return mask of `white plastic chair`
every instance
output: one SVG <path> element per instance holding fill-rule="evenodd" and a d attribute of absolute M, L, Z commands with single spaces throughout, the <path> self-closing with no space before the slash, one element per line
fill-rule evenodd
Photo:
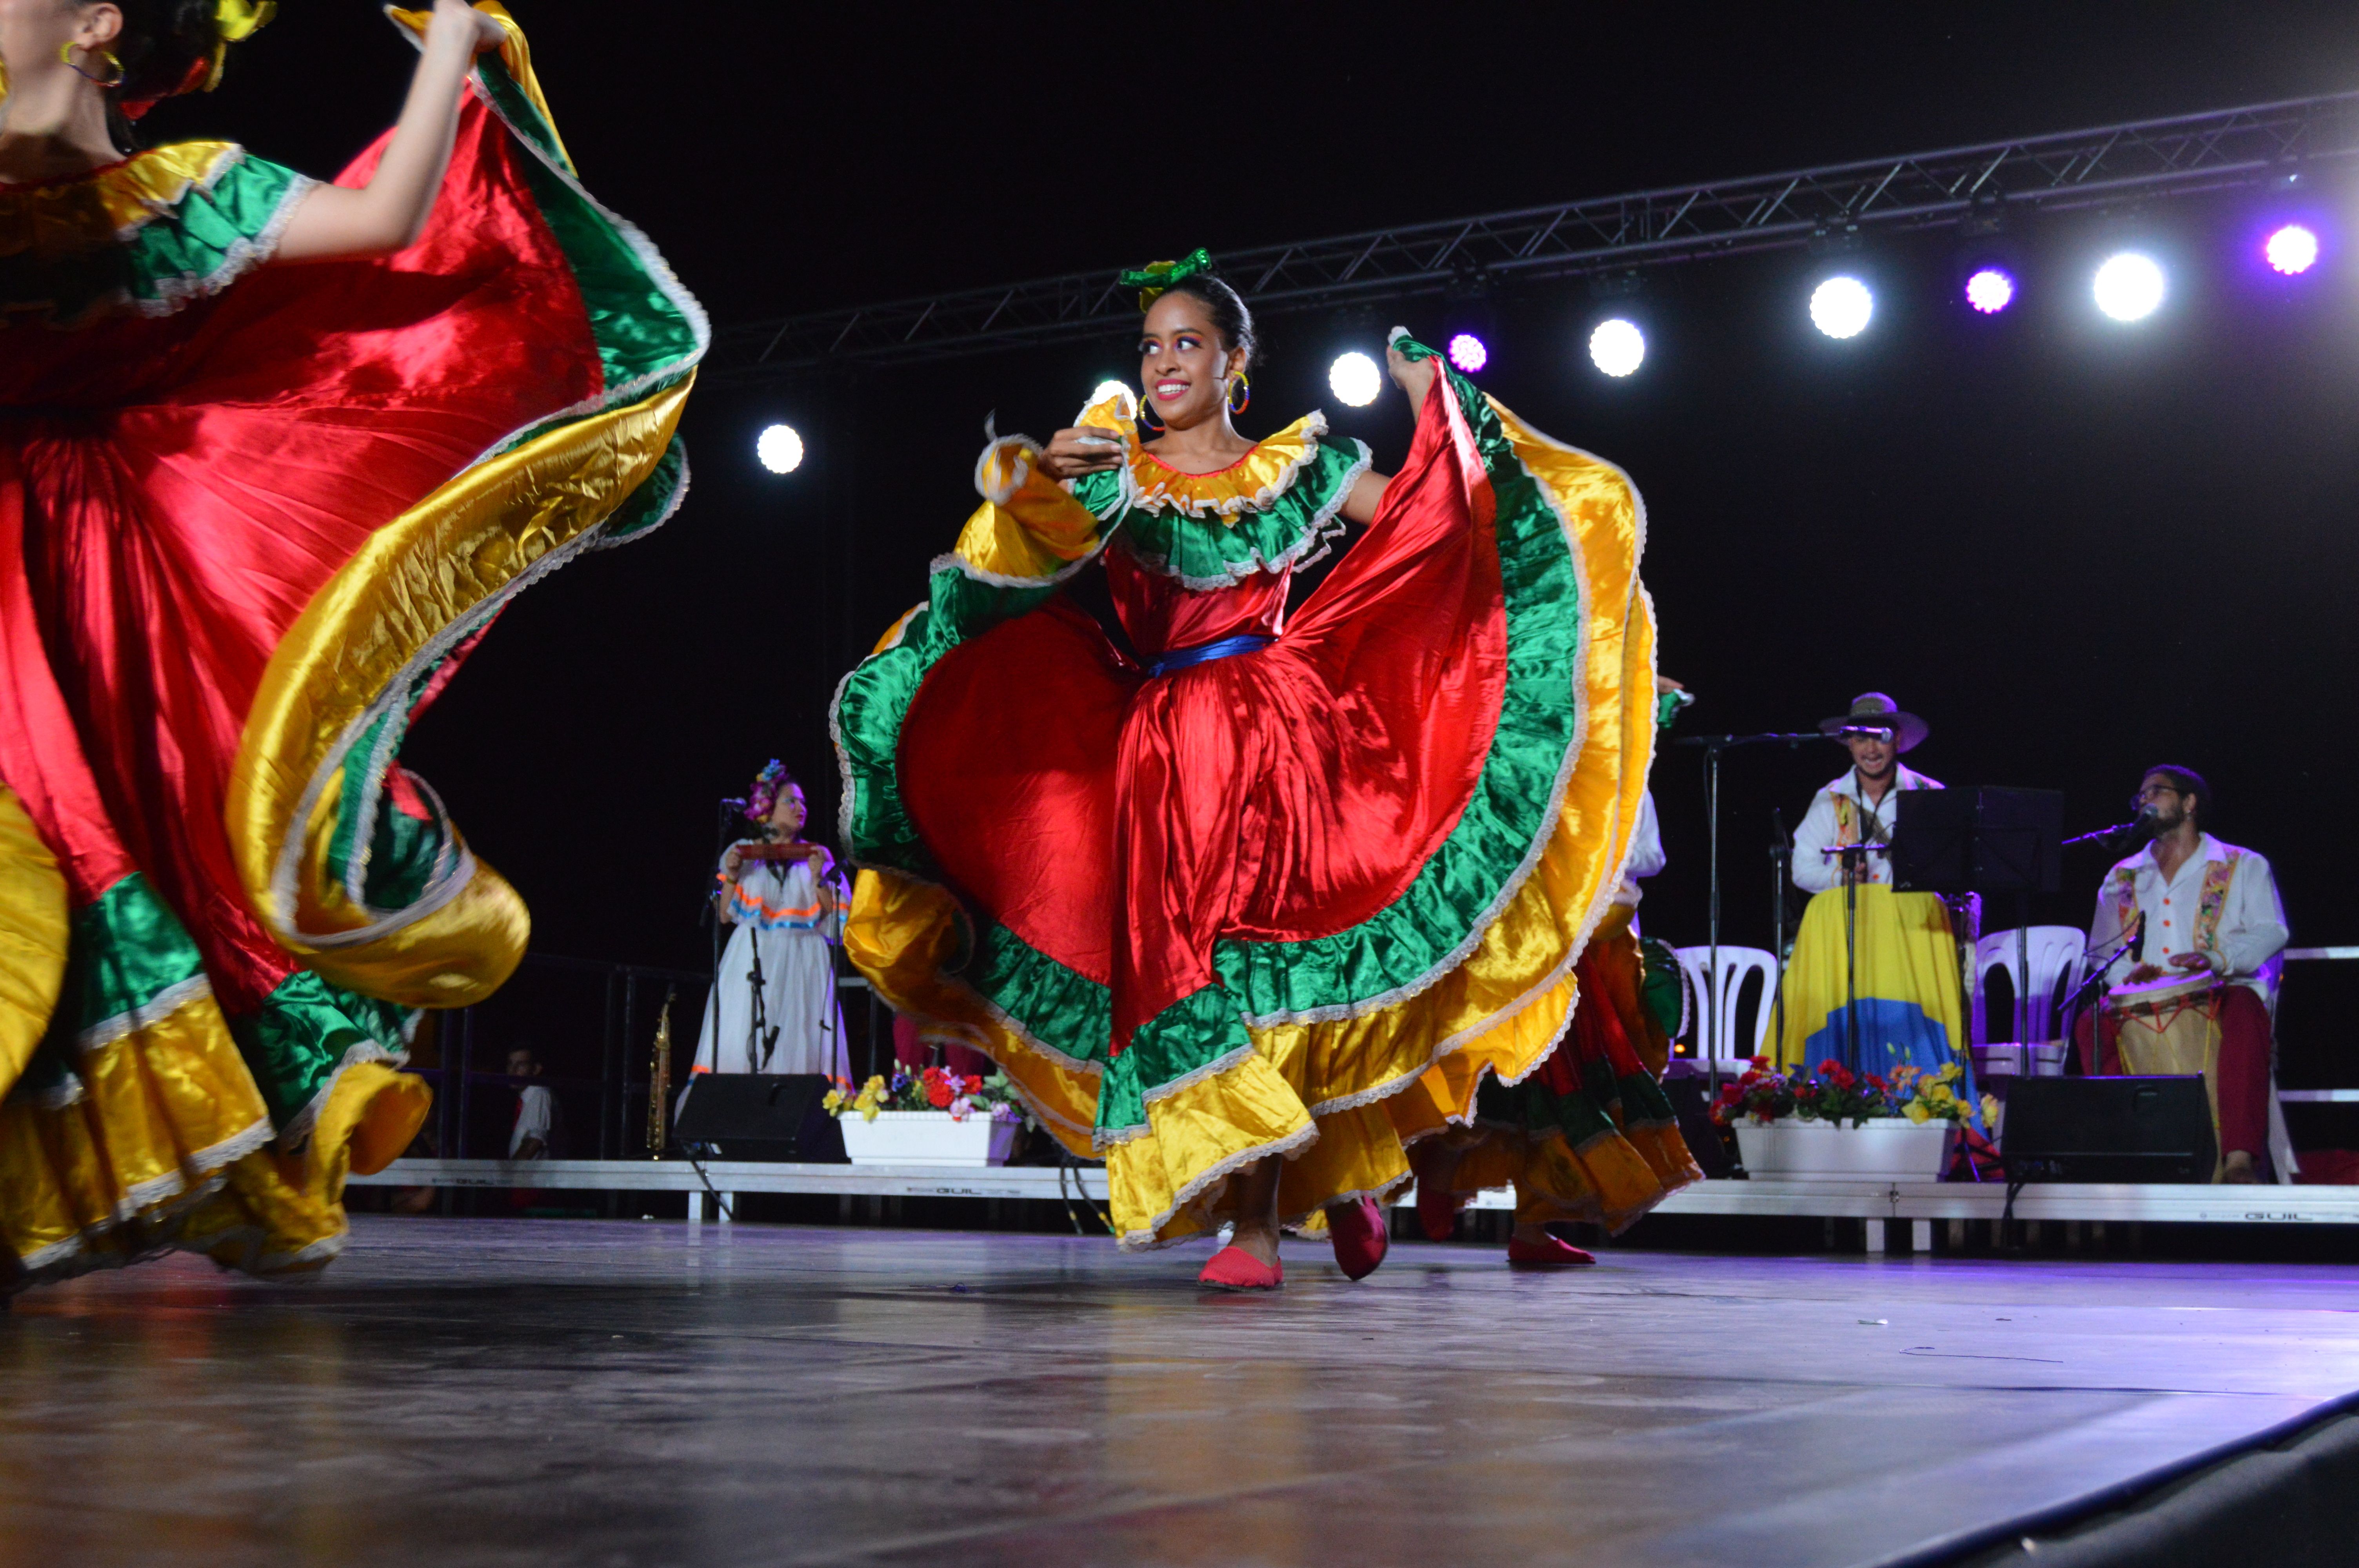
<path fill-rule="evenodd" d="M 2018 971 L 2019 955 L 2017 929 L 1988 933 L 1975 946 L 1973 1036 L 1976 1044 L 1992 1044 L 1986 1000 L 1986 978 L 1994 969 L 2006 973 L 2017 998 L 2029 998 L 2028 1022 L 2031 1044 L 2061 1038 L 2061 1001 L 2086 976 L 2086 933 L 2069 926 L 2043 925 L 2029 928 L 2027 937 L 2030 975 L 2028 984 Z M 2007 1031 L 2014 1033 L 2012 1017 Z"/>
<path fill-rule="evenodd" d="M 1722 1073 L 1742 1073 L 1747 1055 L 1769 1054 L 1765 1044 L 1774 1010 L 1779 971 L 1776 956 L 1767 950 L 1723 945 L 1718 948 L 1719 972 L 1715 985 L 1708 977 L 1713 950 L 1709 946 L 1682 947 L 1673 950 L 1697 998 L 1692 1033 L 1698 1042 L 1700 1065 L 1717 1057 Z M 1736 1005 L 1748 978 L 1757 972 L 1764 978 L 1752 1025 L 1750 1049 L 1740 1053 L 1735 1047 L 1739 1038 Z M 1707 1048 L 1701 1035 L 1709 1022 L 1713 1036 Z"/>

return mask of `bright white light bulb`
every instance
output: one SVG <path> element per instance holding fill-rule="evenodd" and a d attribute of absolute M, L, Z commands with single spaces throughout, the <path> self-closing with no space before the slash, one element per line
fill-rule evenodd
<path fill-rule="evenodd" d="M 1984 267 L 1974 272 L 1965 285 L 1965 295 L 1973 309 L 1984 314 L 1994 314 L 2006 309 L 2015 297 L 2015 284 L 2007 273 L 1996 267 Z"/>
<path fill-rule="evenodd" d="M 2156 311 L 2166 296 L 2165 274 L 2155 261 L 2141 253 L 2123 252 L 2109 258 L 2099 268 L 2093 279 L 2093 297 L 2101 310 L 2110 318 L 2125 322 L 2142 319 Z"/>
<path fill-rule="evenodd" d="M 1848 276 L 1837 276 L 1819 283 L 1810 300 L 1810 312 L 1814 324 L 1824 335 L 1843 341 L 1856 336 L 1867 327 L 1873 312 L 1873 295 L 1861 280 Z"/>
<path fill-rule="evenodd" d="M 1334 361 L 1330 374 L 1331 388 L 1337 398 L 1350 406 L 1364 406 L 1374 402 L 1382 391 L 1383 376 L 1375 362 L 1367 354 L 1354 351 L 1343 354 Z"/>
<path fill-rule="evenodd" d="M 1646 344 L 1643 333 L 1636 324 L 1625 319 L 1614 318 L 1602 322 L 1593 330 L 1589 341 L 1589 353 L 1597 369 L 1610 377 L 1625 377 L 1639 368 L 1645 359 Z"/>
<path fill-rule="evenodd" d="M 1462 373 L 1472 374 L 1484 370 L 1488 359 L 1487 347 L 1478 336 L 1469 332 L 1462 332 L 1451 337 L 1447 346 L 1447 352 L 1451 362 Z"/>
<path fill-rule="evenodd" d="M 1120 381 L 1109 379 L 1100 383 L 1091 395 L 1088 406 L 1094 407 L 1111 399 L 1121 399 L 1128 395 L 1128 387 Z"/>
<path fill-rule="evenodd" d="M 2265 255 L 2271 267 L 2281 274 L 2291 276 L 2306 272 L 2316 263 L 2319 254 L 2319 242 L 2314 232 L 2300 224 L 2284 226 L 2272 233 L 2266 242 Z"/>
<path fill-rule="evenodd" d="M 756 458 L 771 473 L 781 474 L 791 472 L 799 466 L 805 457 L 805 447 L 801 437 L 792 427 L 783 424 L 775 424 L 764 428 L 756 440 Z"/>

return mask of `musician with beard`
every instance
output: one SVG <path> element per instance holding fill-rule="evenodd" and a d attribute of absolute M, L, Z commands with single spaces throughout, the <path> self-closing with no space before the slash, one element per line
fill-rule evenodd
<path fill-rule="evenodd" d="M 2075 1031 L 2084 1071 L 2096 1075 L 2202 1072 L 2211 1094 L 2221 1159 L 2217 1179 L 2236 1184 L 2259 1181 L 2269 1169 L 2273 1097 L 2273 1010 L 2283 950 L 2290 935 L 2270 866 L 2258 853 L 2222 842 L 2205 830 L 2214 810 L 2213 793 L 2201 776 L 2184 767 L 2160 765 L 2147 770 L 2133 805 L 2152 842 L 2112 868 L 2100 891 L 2090 936 L 2092 957 L 2106 955 L 2135 936 L 2107 968 L 2108 998 L 2102 1015 L 2083 1014 Z"/>

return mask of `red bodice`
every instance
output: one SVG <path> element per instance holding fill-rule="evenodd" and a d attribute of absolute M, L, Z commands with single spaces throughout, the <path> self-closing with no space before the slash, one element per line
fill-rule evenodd
<path fill-rule="evenodd" d="M 1189 589 L 1169 577 L 1142 565 L 1118 546 L 1105 554 L 1106 573 L 1116 614 L 1133 646 L 1148 660 L 1177 649 L 1191 648 L 1241 634 L 1276 635 L 1282 630 L 1289 583 L 1288 569 L 1258 572 L 1234 587 L 1201 590 Z"/>

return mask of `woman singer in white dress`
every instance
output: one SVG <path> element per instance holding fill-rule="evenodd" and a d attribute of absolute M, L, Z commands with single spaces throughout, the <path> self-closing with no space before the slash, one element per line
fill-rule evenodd
<path fill-rule="evenodd" d="M 717 917 L 734 927 L 716 977 L 717 1004 L 707 1004 L 695 1062 L 696 1072 L 819 1074 L 847 1079 L 850 1072 L 832 951 L 849 894 L 826 847 L 801 840 L 808 811 L 803 790 L 775 759 L 765 767 L 749 793 L 745 814 L 762 827 L 758 836 L 732 844 L 721 860 L 716 898 Z M 758 1020 L 753 1004 L 756 954 L 759 955 L 763 1011 Z"/>

